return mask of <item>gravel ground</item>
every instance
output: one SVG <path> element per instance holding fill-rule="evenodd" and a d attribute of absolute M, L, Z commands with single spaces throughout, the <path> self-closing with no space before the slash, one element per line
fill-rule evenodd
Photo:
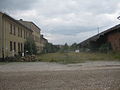
<path fill-rule="evenodd" d="M 53 63 L 49 63 L 37 62 L 39 63 L 33 62 L 35 63 L 10 63 L 2 65 L 0 65 L 0 90 L 120 90 L 120 62 L 89 62 L 77 64 L 69 64 L 65 65 Z"/>

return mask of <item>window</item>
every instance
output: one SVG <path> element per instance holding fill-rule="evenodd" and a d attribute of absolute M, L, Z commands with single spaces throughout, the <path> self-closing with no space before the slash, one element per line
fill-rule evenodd
<path fill-rule="evenodd" d="M 14 35 L 16 35 L 15 26 L 14 24 Z"/>
<path fill-rule="evenodd" d="M 30 34 L 29 32 L 29 36 L 30 38 Z"/>
<path fill-rule="evenodd" d="M 24 40 L 26 38 L 25 35 L 25 34 L 26 33 L 24 29 Z"/>
<path fill-rule="evenodd" d="M 21 38 L 22 36 L 22 27 L 21 29 Z"/>
<path fill-rule="evenodd" d="M 14 51 L 16 51 L 16 42 L 14 42 Z"/>
<path fill-rule="evenodd" d="M 20 30 L 18 26 L 18 38 L 20 35 Z"/>
<path fill-rule="evenodd" d="M 18 43 L 18 52 L 20 52 L 20 43 Z"/>
<path fill-rule="evenodd" d="M 23 44 L 21 42 L 21 53 L 23 50 Z"/>
<path fill-rule="evenodd" d="M 27 37 L 27 31 L 26 33 L 26 39 Z"/>
<path fill-rule="evenodd" d="M 12 24 L 10 24 L 10 34 L 12 34 Z"/>
<path fill-rule="evenodd" d="M 10 51 L 12 51 L 12 41 L 10 41 Z"/>

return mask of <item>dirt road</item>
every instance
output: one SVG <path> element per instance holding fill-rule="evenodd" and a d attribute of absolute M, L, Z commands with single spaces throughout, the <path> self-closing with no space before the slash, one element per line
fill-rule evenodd
<path fill-rule="evenodd" d="M 65 65 L 53 63 L 44 63 L 40 62 L 38 63 L 34 62 L 36 63 L 11 63 L 3 65 L 0 65 L 0 90 L 120 90 L 120 62 L 91 62 L 76 64 L 71 64 Z"/>

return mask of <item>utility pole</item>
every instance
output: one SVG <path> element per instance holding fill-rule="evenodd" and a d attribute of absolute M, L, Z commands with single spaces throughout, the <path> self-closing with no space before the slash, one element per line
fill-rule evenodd
<path fill-rule="evenodd" d="M 98 35 L 99 33 L 99 26 L 97 27 L 98 31 Z"/>

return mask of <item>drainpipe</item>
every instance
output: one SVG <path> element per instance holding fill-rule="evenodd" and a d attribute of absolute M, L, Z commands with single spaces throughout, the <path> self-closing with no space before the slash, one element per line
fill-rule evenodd
<path fill-rule="evenodd" d="M 2 61 L 4 61 L 4 48 L 2 46 Z"/>
<path fill-rule="evenodd" d="M 3 22 L 3 18 L 4 14 L 2 16 L 2 26 L 1 24 L 2 28 L 2 61 L 6 60 L 5 59 L 4 54 L 4 33 L 3 26 L 4 28 L 3 24 L 4 26 Z"/>

